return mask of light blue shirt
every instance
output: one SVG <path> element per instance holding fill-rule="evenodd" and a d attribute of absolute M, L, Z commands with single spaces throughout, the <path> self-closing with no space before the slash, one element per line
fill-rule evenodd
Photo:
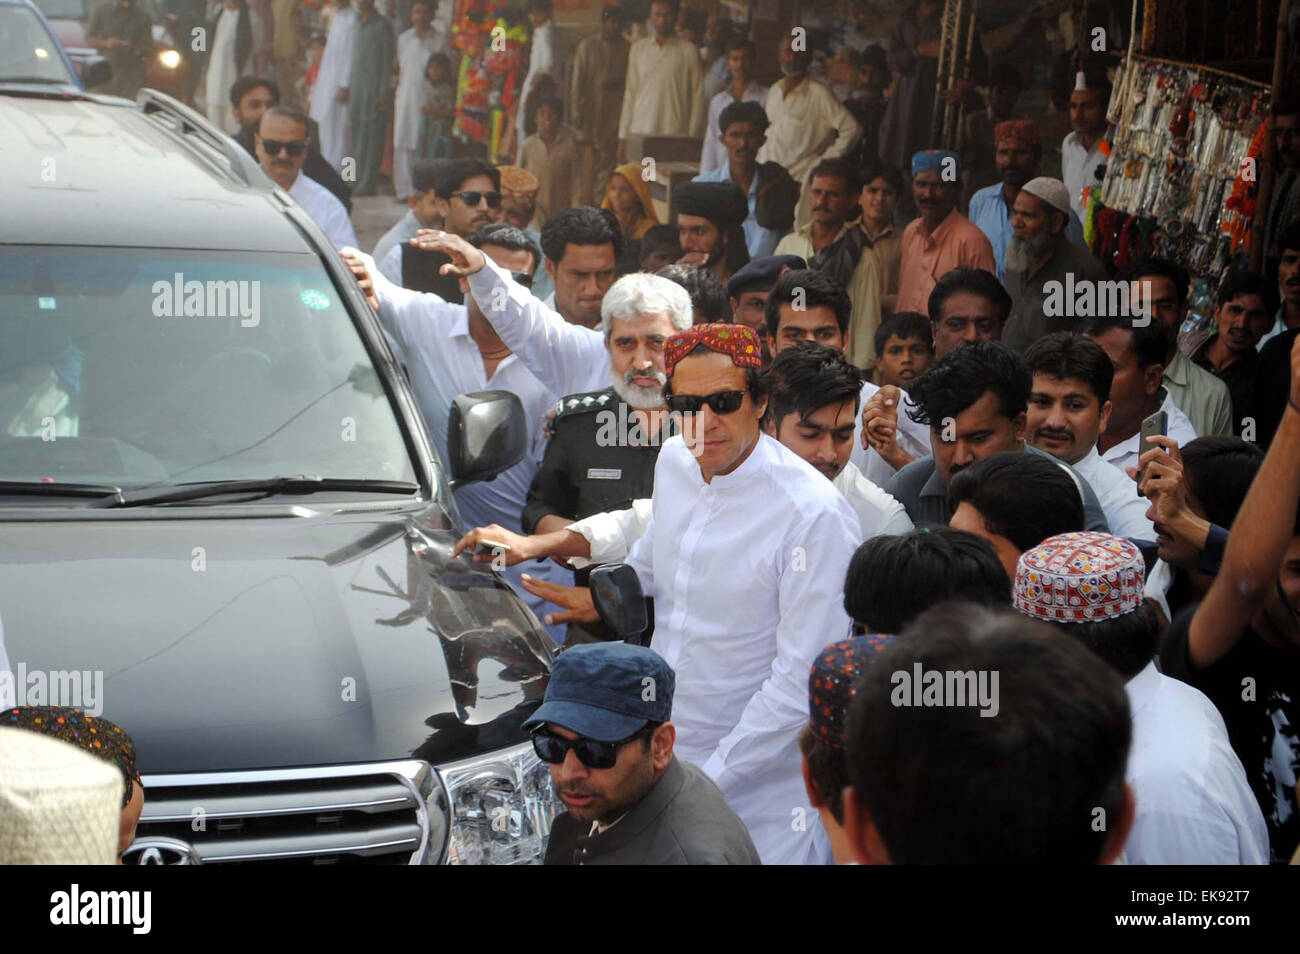
<path fill-rule="evenodd" d="M 968 217 L 988 238 L 994 250 L 998 280 L 1006 282 L 1006 252 L 1013 234 L 1010 214 L 1002 197 L 1002 183 L 996 183 L 974 193 L 970 200 Z M 1069 214 L 1065 233 L 1068 240 L 1081 248 L 1086 247 L 1081 222 L 1073 210 Z"/>
<path fill-rule="evenodd" d="M 747 198 L 749 213 L 742 225 L 746 239 L 746 243 L 751 259 L 772 255 L 779 241 L 787 233 L 760 227 L 755 218 L 758 177 L 756 172 L 752 180 Z M 715 182 L 731 182 L 729 161 L 714 171 L 697 176 L 694 181 Z"/>

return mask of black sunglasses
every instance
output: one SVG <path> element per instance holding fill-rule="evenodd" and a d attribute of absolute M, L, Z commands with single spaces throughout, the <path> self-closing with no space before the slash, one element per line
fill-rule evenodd
<path fill-rule="evenodd" d="M 295 158 L 303 154 L 309 144 L 308 140 L 289 141 L 285 142 L 281 141 L 264 139 L 259 136 L 259 140 L 267 153 L 272 156 L 278 155 L 283 149 L 289 157 Z"/>
<path fill-rule="evenodd" d="M 524 287 L 531 289 L 533 284 L 533 277 L 530 273 L 516 272 L 512 271 L 510 274 L 513 280 Z"/>
<path fill-rule="evenodd" d="M 542 726 L 534 730 L 531 737 L 534 749 L 539 758 L 546 763 L 558 765 L 565 761 L 568 752 L 571 748 L 585 767 L 596 769 L 607 769 L 616 765 L 619 748 L 654 732 L 655 724 L 648 724 L 635 734 L 617 742 L 605 742 L 583 738 L 570 740 L 560 737 Z"/>
<path fill-rule="evenodd" d="M 748 391 L 744 390 L 730 390 L 717 392 L 703 396 L 665 394 L 665 402 L 669 411 L 687 414 L 698 413 L 705 404 L 716 414 L 725 415 L 733 413 L 740 408 Z"/>
<path fill-rule="evenodd" d="M 477 207 L 482 199 L 486 199 L 489 209 L 495 209 L 501 206 L 502 200 L 502 193 L 494 191 L 485 192 L 473 191 L 465 191 L 451 194 L 454 197 L 458 197 L 467 205 L 471 207 Z"/>

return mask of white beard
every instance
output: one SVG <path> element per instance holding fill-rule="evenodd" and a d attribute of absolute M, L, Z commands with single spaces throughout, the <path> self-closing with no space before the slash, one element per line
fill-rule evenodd
<path fill-rule="evenodd" d="M 657 383 L 652 387 L 634 385 L 624 376 L 617 373 L 611 366 L 609 370 L 610 384 L 620 398 L 632 408 L 646 410 L 660 407 L 664 404 L 663 387 L 668 377 L 661 371 L 652 371 Z"/>

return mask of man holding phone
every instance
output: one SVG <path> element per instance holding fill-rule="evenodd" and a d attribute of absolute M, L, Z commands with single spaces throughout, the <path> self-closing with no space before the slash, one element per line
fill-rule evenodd
<path fill-rule="evenodd" d="M 1174 438 L 1180 447 L 1198 436 L 1187 417 L 1175 404 L 1162 384 L 1166 347 L 1166 330 L 1157 322 L 1137 326 L 1131 319 L 1096 319 L 1085 328 L 1086 335 L 1102 347 L 1111 360 L 1114 371 L 1110 394 L 1111 414 L 1099 438 L 1097 448 L 1103 460 L 1124 472 L 1124 468 L 1136 464 L 1140 455 L 1142 422 L 1162 410 L 1168 420 L 1163 434 Z M 1151 424 L 1148 435 L 1160 432 Z"/>

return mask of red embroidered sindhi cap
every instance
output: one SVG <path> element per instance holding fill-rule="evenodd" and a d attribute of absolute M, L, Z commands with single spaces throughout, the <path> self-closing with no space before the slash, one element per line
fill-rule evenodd
<path fill-rule="evenodd" d="M 699 346 L 703 346 L 712 351 L 729 356 L 733 364 L 742 367 L 762 368 L 760 341 L 755 332 L 746 326 L 728 323 L 708 323 L 698 325 L 670 337 L 665 344 L 664 358 L 666 375 L 672 375 L 678 361 Z"/>
<path fill-rule="evenodd" d="M 1139 550 L 1127 540 L 1100 532 L 1073 532 L 1050 537 L 1038 546 L 1023 553 L 1018 561 L 1013 590 L 1013 605 L 1024 615 L 1056 622 L 1071 623 L 1094 622 L 1123 615 L 1137 609 L 1144 597 L 1145 565 Z"/>

